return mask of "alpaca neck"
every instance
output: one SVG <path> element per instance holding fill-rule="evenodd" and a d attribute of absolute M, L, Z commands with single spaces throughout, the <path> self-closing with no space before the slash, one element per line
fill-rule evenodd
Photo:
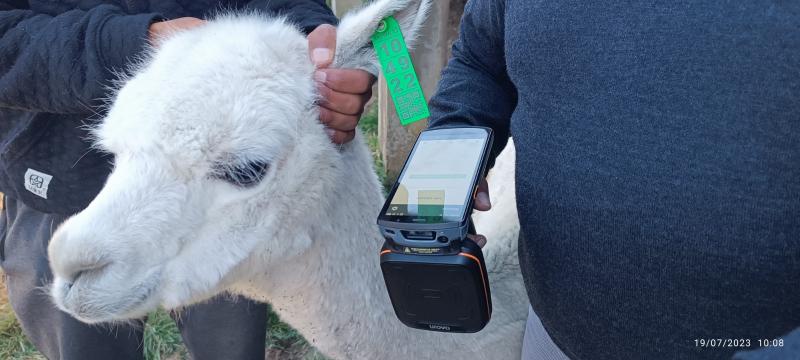
<path fill-rule="evenodd" d="M 333 211 L 336 215 L 335 223 L 341 225 L 332 235 L 331 241 L 318 241 L 319 248 L 315 249 L 322 274 L 337 274 L 330 278 L 319 277 L 320 294 L 316 316 L 327 328 L 310 335 L 318 339 L 318 347 L 324 352 L 341 359 L 372 359 L 387 358 L 387 346 L 395 341 L 408 340 L 409 331 L 395 316 L 380 270 L 378 253 L 383 242 L 376 224 L 376 219 L 384 200 L 380 185 L 375 177 L 371 156 L 364 145 L 354 143 L 343 155 L 343 177 Z"/>
<path fill-rule="evenodd" d="M 314 245 L 302 258 L 291 261 L 307 263 L 307 267 L 299 275 L 295 266 L 286 266 L 286 274 L 271 274 L 270 279 L 282 279 L 280 284 L 266 289 L 271 293 L 270 300 L 283 318 L 298 329 L 316 347 L 335 358 L 352 359 L 391 358 L 390 350 L 395 342 L 420 343 L 429 333 L 407 328 L 396 318 L 380 271 L 378 254 L 383 241 L 375 222 L 384 198 L 371 165 L 372 159 L 362 139 L 357 139 L 342 152 L 341 173 L 342 178 L 333 194 L 335 198 L 327 221 L 312 233 Z M 403 352 L 399 358 L 419 358 Z"/>

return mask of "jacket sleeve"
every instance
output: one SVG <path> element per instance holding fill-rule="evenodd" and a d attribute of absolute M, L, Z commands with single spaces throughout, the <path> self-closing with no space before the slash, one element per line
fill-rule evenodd
<path fill-rule="evenodd" d="M 107 87 L 115 77 L 114 71 L 123 69 L 130 60 L 140 53 L 145 45 L 148 26 L 159 16 L 155 14 L 128 15 L 118 8 L 110 5 L 99 6 L 87 11 L 74 10 L 55 16 L 46 15 L 23 9 L 14 9 L 13 1 L 0 0 L 0 107 L 37 112 L 60 113 L 89 113 L 92 107 L 101 103 L 100 99 L 107 95 Z"/>
<path fill-rule="evenodd" d="M 510 118 L 517 104 L 517 92 L 507 73 L 504 49 L 504 1 L 486 1 L 470 0 L 466 5 L 462 19 L 458 38 L 452 48 L 452 56 L 443 72 L 436 93 L 430 100 L 431 116 L 429 120 L 429 128 L 457 125 L 482 126 L 492 128 L 495 134 L 490 166 L 494 163 L 495 158 L 507 143 L 510 132 Z"/>
<path fill-rule="evenodd" d="M 247 8 L 264 11 L 271 13 L 275 13 L 279 15 L 286 16 L 291 22 L 295 24 L 307 34 L 314 30 L 318 26 L 322 24 L 331 24 L 336 25 L 338 20 L 324 0 L 254 0 L 247 3 Z"/>

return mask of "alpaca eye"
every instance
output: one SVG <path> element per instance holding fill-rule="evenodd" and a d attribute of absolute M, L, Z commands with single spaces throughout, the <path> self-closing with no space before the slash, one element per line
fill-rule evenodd
<path fill-rule="evenodd" d="M 214 167 L 214 177 L 220 179 L 237 186 L 247 188 L 258 184 L 265 176 L 269 168 L 269 163 L 261 161 L 257 162 L 252 162 L 245 164 L 219 164 Z"/>

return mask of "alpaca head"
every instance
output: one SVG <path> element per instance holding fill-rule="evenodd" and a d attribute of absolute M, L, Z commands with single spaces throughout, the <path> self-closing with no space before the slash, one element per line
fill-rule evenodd
<path fill-rule="evenodd" d="M 339 179 L 337 162 L 352 144 L 339 149 L 331 143 L 317 119 L 315 84 L 306 41 L 300 32 L 282 20 L 249 15 L 220 17 L 204 26 L 174 35 L 150 55 L 121 86 L 105 119 L 94 131 L 97 147 L 114 155 L 114 168 L 101 192 L 86 209 L 65 222 L 54 233 L 48 251 L 54 276 L 51 293 L 57 306 L 83 321 L 92 323 L 137 318 L 160 305 L 171 308 L 199 301 L 219 293 L 236 281 L 236 269 L 253 256 L 266 267 L 302 253 L 313 243 L 307 231 L 324 219 L 328 186 Z M 422 22 L 429 4 L 427 0 L 378 0 L 344 19 L 338 29 L 336 66 L 374 70 L 376 61 L 369 39 L 383 17 L 394 14 L 408 39 L 413 39 Z M 255 248 L 268 249 L 254 256 Z"/>

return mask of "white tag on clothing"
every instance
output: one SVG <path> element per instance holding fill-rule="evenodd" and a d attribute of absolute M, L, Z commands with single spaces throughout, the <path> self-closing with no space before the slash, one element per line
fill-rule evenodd
<path fill-rule="evenodd" d="M 24 184 L 26 189 L 36 195 L 45 199 L 47 199 L 48 188 L 53 176 L 29 168 L 25 174 L 25 182 Z"/>

